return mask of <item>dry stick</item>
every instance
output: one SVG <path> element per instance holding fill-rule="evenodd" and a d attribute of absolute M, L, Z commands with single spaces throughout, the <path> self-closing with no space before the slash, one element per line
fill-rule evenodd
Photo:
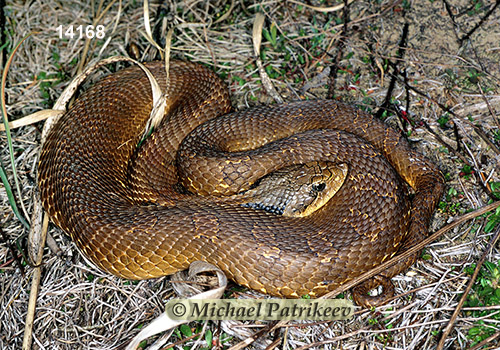
<path fill-rule="evenodd" d="M 36 305 L 41 278 L 42 270 L 41 265 L 49 221 L 47 213 L 43 214 L 42 234 L 36 255 L 34 263 L 35 267 L 34 268 L 33 277 L 30 292 L 28 308 L 26 317 L 26 321 L 23 340 L 22 350 L 30 350 L 32 347 L 32 335 Z"/>
<path fill-rule="evenodd" d="M 473 127 L 475 132 L 482 138 L 494 152 L 498 155 L 500 154 L 500 149 L 492 142 L 491 141 L 481 128 L 480 129 L 477 125 L 471 124 Z"/>
<path fill-rule="evenodd" d="M 437 140 L 451 151 L 473 170 L 477 173 L 481 173 L 471 164 L 470 164 L 464 156 L 452 147 L 447 145 L 447 143 L 438 135 L 426 124 L 424 122 L 424 126 L 435 136 Z M 433 103 L 434 103 L 444 111 L 447 112 L 457 119 L 462 119 L 449 108 L 443 105 L 434 99 L 428 96 L 421 91 L 410 85 L 404 85 L 409 89 L 410 89 Z M 485 142 L 494 150 L 496 154 L 500 154 L 500 150 L 490 141 L 485 133 L 476 125 L 472 123 L 467 120 L 462 120 L 466 123 L 473 128 L 477 135 Z M 488 196 L 493 200 L 497 199 L 485 185 L 480 181 L 480 185 L 485 191 Z"/>
<path fill-rule="evenodd" d="M 87 37 L 84 46 L 83 51 L 81 55 L 81 59 L 78 65 L 77 70 L 77 74 L 79 74 L 84 71 L 84 67 L 86 66 L 87 62 L 87 57 L 92 39 L 91 39 Z M 98 16 L 92 21 L 92 23 L 95 27 L 99 22 L 106 12 L 108 12 L 111 7 L 116 1 L 117 0 L 112 0 L 106 7 L 105 9 L 101 11 L 103 3 L 102 0 L 99 4 L 97 11 L 94 15 Z"/>
<path fill-rule="evenodd" d="M 407 85 L 405 84 L 407 88 L 427 99 L 438 106 L 444 111 L 448 113 L 458 119 L 462 119 L 448 107 L 442 104 L 411 85 Z M 466 123 L 473 128 L 476 133 L 480 136 L 482 140 L 490 146 L 495 152 L 495 153 L 500 154 L 500 150 L 492 143 L 484 132 L 476 125 L 467 120 L 462 120 Z M 427 126 L 427 128 L 438 140 L 448 148 L 453 151 L 455 150 L 451 146 L 447 146 L 447 144 L 435 133 Z M 459 153 L 454 152 L 464 163 L 468 164 L 468 161 Z"/>
<path fill-rule="evenodd" d="M 453 134 L 456 141 L 456 145 L 457 145 L 456 151 L 460 154 L 462 153 L 462 139 L 463 139 L 458 130 L 458 127 L 456 122 L 453 122 Z"/>
<path fill-rule="evenodd" d="M 486 97 L 480 83 L 478 81 L 477 85 L 480 91 L 482 97 L 486 104 L 491 116 L 493 119 L 498 129 L 499 128 L 500 130 L 500 124 L 497 117 L 496 113 L 491 105 L 489 101 Z"/>
<path fill-rule="evenodd" d="M 19 256 L 6 235 L 2 228 L 0 226 L 0 230 L 1 238 L 5 243 L 5 244 L 8 248 L 13 258 L 13 260 L 16 264 L 20 271 L 23 278 L 25 277 L 25 271 Z"/>
<path fill-rule="evenodd" d="M 472 166 L 464 155 L 454 148 L 444 140 L 442 139 L 440 135 L 433 130 L 425 121 L 422 121 L 422 126 L 430 133 L 431 133 L 438 142 L 445 147 L 465 164 Z M 458 146 L 459 142 L 457 139 L 457 144 Z"/>
<path fill-rule="evenodd" d="M 271 350 L 275 349 L 279 344 L 280 346 L 281 341 L 281 337 L 278 337 L 277 339 L 273 341 L 270 345 L 265 348 L 265 350 Z"/>
<path fill-rule="evenodd" d="M 445 341 L 448 336 L 453 328 L 455 322 L 469 293 L 472 288 L 482 266 L 485 261 L 487 256 L 491 251 L 495 245 L 497 241 L 500 236 L 500 228 L 497 228 L 496 233 L 490 241 L 487 247 L 483 253 L 480 260 L 478 262 L 474 272 L 462 296 L 443 333 L 437 347 L 437 350 L 442 350 L 444 346 Z"/>
<path fill-rule="evenodd" d="M 349 19 L 349 4 L 348 0 L 344 0 L 343 17 L 343 24 L 339 39 L 337 40 L 338 46 L 338 51 L 337 56 L 334 63 L 333 69 L 331 69 L 329 79 L 329 83 L 327 95 L 327 99 L 333 99 L 335 93 L 336 87 L 335 85 L 338 73 L 339 67 L 339 63 L 341 60 L 344 52 L 345 46 L 345 37 L 347 37 L 347 30 Z"/>
<path fill-rule="evenodd" d="M 474 211 L 463 215 L 449 224 L 422 241 L 405 252 L 392 258 L 392 259 L 365 273 L 353 280 L 337 288 L 331 292 L 323 296 L 322 298 L 330 298 L 344 292 L 358 284 L 374 276 L 379 274 L 383 271 L 401 261 L 408 258 L 438 238 L 446 232 L 464 222 L 486 213 L 486 212 L 494 210 L 500 206 L 500 201 L 495 202 L 485 206 Z"/>
<path fill-rule="evenodd" d="M 500 207 L 500 200 L 491 204 L 485 206 L 474 211 L 463 215 L 419 243 L 405 252 L 392 258 L 388 261 L 369 271 L 359 276 L 353 280 L 341 286 L 321 297 L 322 298 L 332 298 L 339 294 L 344 292 L 358 284 L 380 273 L 390 267 L 396 264 L 400 261 L 408 258 L 438 238 L 446 232 L 463 223 L 469 220 Z M 273 331 L 278 328 L 287 325 L 288 321 L 274 321 L 250 337 L 228 349 L 231 350 L 239 350 L 249 345 L 263 335 Z"/>
<path fill-rule="evenodd" d="M 445 8 L 447 13 L 451 20 L 453 25 L 454 31 L 455 36 L 458 42 L 460 42 L 460 39 L 458 35 L 458 26 L 455 20 L 455 15 L 454 15 L 450 5 L 449 5 L 448 1 L 444 0 L 443 1 L 444 5 L 445 3 Z"/>
<path fill-rule="evenodd" d="M 428 95 L 404 81 L 401 83 L 403 83 L 406 88 L 411 90 L 435 104 L 443 110 L 451 115 L 456 118 L 462 119 L 448 107 L 442 104 Z M 424 122 L 424 125 L 428 131 L 432 133 L 434 137 L 438 139 L 439 142 L 450 150 L 466 164 L 470 165 L 466 158 L 462 154 L 457 152 L 454 148 L 449 145 L 437 134 L 426 124 Z M 470 125 L 481 138 L 484 141 L 499 155 L 498 149 L 488 138 L 480 128 L 467 120 L 463 120 L 469 125 Z"/>
<path fill-rule="evenodd" d="M 237 344 L 228 349 L 229 350 L 238 350 L 246 348 L 248 346 L 258 339 L 266 334 L 267 334 L 278 328 L 287 324 L 287 321 L 273 321 L 265 327 L 255 333 L 251 336 Z"/>
<path fill-rule="evenodd" d="M 163 348 L 161 349 L 166 350 L 172 348 L 173 348 L 176 346 L 178 346 L 199 336 L 203 334 L 200 332 L 201 333 L 197 333 L 185 338 L 178 341 L 174 343 L 170 344 Z"/>
<path fill-rule="evenodd" d="M 500 4 L 500 0 L 497 0 L 495 4 L 475 26 L 463 37 L 459 39 L 458 39 L 460 46 L 462 46 L 464 41 L 468 39 L 486 20 L 495 10 L 498 5 Z"/>
<path fill-rule="evenodd" d="M 306 3 L 297 1 L 295 0 L 289 0 L 289 2 L 297 4 L 311 9 L 320 12 L 326 13 L 331 12 L 335 12 L 339 10 L 353 2 L 355 0 L 344 0 L 344 4 L 338 4 L 334 6 L 328 7 L 322 7 L 312 6 Z"/>
<path fill-rule="evenodd" d="M 398 66 L 398 62 L 403 59 L 406 51 L 407 41 L 409 30 L 409 23 L 405 22 L 402 33 L 400 41 L 398 45 L 398 49 L 395 62 L 389 61 L 389 63 L 392 68 L 393 72 L 392 76 L 387 92 L 385 100 L 382 105 L 375 114 L 375 119 L 380 119 L 384 111 L 388 110 L 391 103 L 391 99 L 393 90 L 394 90 L 397 78 L 400 73 Z"/>
<path fill-rule="evenodd" d="M 439 283 L 444 283 L 452 281 L 461 278 L 461 274 L 457 276 L 441 281 L 433 282 L 426 285 L 409 290 L 400 294 L 395 295 L 392 297 L 386 300 L 385 303 L 387 304 L 395 300 L 408 295 L 413 294 L 419 291 L 427 289 L 438 284 Z M 392 319 L 395 313 L 392 313 L 383 318 L 386 320 Z M 365 312 L 365 310 L 354 311 L 354 315 L 361 314 Z M 401 310 L 397 312 L 399 314 Z"/>
<path fill-rule="evenodd" d="M 500 337 L 500 332 L 498 332 L 485 339 L 481 342 L 470 348 L 467 350 L 477 350 L 481 348 L 482 346 L 486 345 L 497 338 Z"/>

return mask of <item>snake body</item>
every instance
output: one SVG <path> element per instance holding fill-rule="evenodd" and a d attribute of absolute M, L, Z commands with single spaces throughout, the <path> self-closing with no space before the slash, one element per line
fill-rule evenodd
<path fill-rule="evenodd" d="M 155 62 L 146 64 L 168 96 L 166 120 L 142 143 L 141 134 L 147 124 L 152 105 L 152 94 L 148 79 L 140 68 L 130 67 L 109 75 L 82 94 L 51 130 L 41 150 L 38 179 L 43 204 L 54 223 L 69 234 L 83 254 L 99 267 L 115 275 L 131 279 L 144 279 L 168 275 L 185 268 L 194 260 L 203 260 L 216 265 L 237 283 L 275 296 L 296 297 L 303 295 L 320 296 L 376 266 L 425 236 L 430 218 L 442 193 L 444 184 L 442 174 L 430 161 L 411 149 L 407 142 L 385 123 L 352 107 L 330 100 L 304 101 L 273 106 L 256 107 L 240 112 L 232 112 L 228 91 L 216 75 L 200 65 L 184 62 L 171 62 L 168 84 L 163 64 Z M 325 205 L 306 217 L 287 217 L 225 201 L 223 196 L 243 193 L 268 174 L 283 168 L 315 161 L 347 165 L 349 171 L 341 188 Z M 414 262 L 412 260 L 385 272 L 383 276 L 389 278 Z M 406 182 L 414 189 L 413 199 L 409 200 Z"/>

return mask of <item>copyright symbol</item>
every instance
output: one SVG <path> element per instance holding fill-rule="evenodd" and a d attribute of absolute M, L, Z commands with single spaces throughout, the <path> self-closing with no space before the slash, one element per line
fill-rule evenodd
<path fill-rule="evenodd" d="M 171 315 L 177 318 L 181 318 L 181 317 L 185 316 L 186 312 L 186 307 L 184 304 L 180 303 L 176 303 L 170 308 L 171 311 Z"/>

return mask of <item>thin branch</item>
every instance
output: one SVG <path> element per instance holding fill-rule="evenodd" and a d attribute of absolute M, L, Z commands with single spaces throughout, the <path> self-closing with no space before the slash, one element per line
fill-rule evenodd
<path fill-rule="evenodd" d="M 497 228 L 496 232 L 490 241 L 487 247 L 483 253 L 480 259 L 477 263 L 475 270 L 460 300 L 447 325 L 443 332 L 440 340 L 437 347 L 437 350 L 443 350 L 446 339 L 452 330 L 459 313 L 460 313 L 461 309 L 467 298 L 469 293 L 473 286 L 482 266 L 485 261 L 487 256 L 492 250 L 498 240 L 500 236 L 500 228 Z"/>
<path fill-rule="evenodd" d="M 0 232 L 2 239 L 5 243 L 5 245 L 9 247 L 8 248 L 12 256 L 14 261 L 15 261 L 17 266 L 20 270 L 21 274 L 24 279 L 25 276 L 25 271 L 21 261 L 19 258 L 20 258 L 19 254 L 16 253 L 16 251 L 10 242 L 8 238 L 2 228 L 0 226 Z"/>
<path fill-rule="evenodd" d="M 389 64 L 392 68 L 393 72 L 392 77 L 387 92 L 384 103 L 382 105 L 377 111 L 375 115 L 376 118 L 380 118 L 385 111 L 389 109 L 393 90 L 394 90 L 397 78 L 400 73 L 397 62 L 401 61 L 406 51 L 407 40 L 409 31 L 409 23 L 405 22 L 399 44 L 395 62 L 390 61 Z"/>
<path fill-rule="evenodd" d="M 479 343 L 472 347 L 467 350 L 476 350 L 480 349 L 484 346 L 488 344 L 497 338 L 500 337 L 500 331 L 498 332 L 497 332 L 491 336 L 485 339 Z"/>
<path fill-rule="evenodd" d="M 498 201 L 474 211 L 463 215 L 419 243 L 405 252 L 392 258 L 388 261 L 348 282 L 325 295 L 321 298 L 331 298 L 336 296 L 339 294 L 344 292 L 362 282 L 374 276 L 379 274 L 390 267 L 408 258 L 425 247 L 426 246 L 434 241 L 446 232 L 463 223 L 484 214 L 485 213 L 494 210 L 500 206 L 500 201 Z"/>
<path fill-rule="evenodd" d="M 345 45 L 345 41 L 344 39 L 347 35 L 348 26 L 349 18 L 349 4 L 348 0 L 344 0 L 343 17 L 343 24 L 340 36 L 337 40 L 337 44 L 338 50 L 336 58 L 332 68 L 330 72 L 328 90 L 326 99 L 333 99 L 335 94 L 336 86 L 336 81 L 338 73 L 339 68 L 339 64 L 344 54 Z"/>
<path fill-rule="evenodd" d="M 321 297 L 322 298 L 332 298 L 344 292 L 362 282 L 378 274 L 403 260 L 408 258 L 438 238 L 445 233 L 457 226 L 467 221 L 482 215 L 487 212 L 494 210 L 500 206 L 500 201 L 498 201 L 474 211 L 463 215 L 419 243 L 402 254 L 394 257 L 381 265 L 359 276 L 353 280 L 341 286 Z M 288 321 L 274 321 L 248 338 L 230 348 L 229 350 L 239 350 L 248 346 L 260 337 L 288 324 Z"/>
<path fill-rule="evenodd" d="M 464 41 L 468 40 L 473 33 L 484 23 L 489 16 L 493 13 L 500 3 L 500 0 L 497 0 L 495 4 L 475 26 L 461 38 L 460 37 L 459 42 L 460 46 L 462 46 Z"/>

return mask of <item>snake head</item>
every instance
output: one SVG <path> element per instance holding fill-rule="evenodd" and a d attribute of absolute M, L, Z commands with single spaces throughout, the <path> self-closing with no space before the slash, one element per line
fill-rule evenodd
<path fill-rule="evenodd" d="M 348 165 L 343 163 L 337 164 L 330 162 L 316 161 L 295 165 L 283 168 L 269 174 L 256 183 L 253 188 L 244 193 L 245 201 L 243 206 L 266 211 L 280 215 L 292 217 L 304 217 L 309 215 L 318 210 L 336 194 L 343 184 L 348 172 Z"/>

